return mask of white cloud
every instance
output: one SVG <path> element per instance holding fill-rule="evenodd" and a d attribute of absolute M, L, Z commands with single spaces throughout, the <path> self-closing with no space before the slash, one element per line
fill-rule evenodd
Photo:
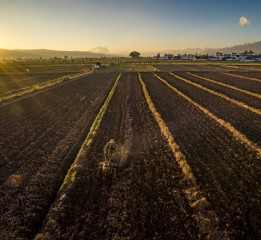
<path fill-rule="evenodd" d="M 248 25 L 251 23 L 245 16 L 242 16 L 239 21 L 239 25 L 243 26 Z"/>

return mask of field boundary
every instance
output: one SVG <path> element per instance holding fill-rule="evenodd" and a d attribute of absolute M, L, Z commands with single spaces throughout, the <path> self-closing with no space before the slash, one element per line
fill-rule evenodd
<path fill-rule="evenodd" d="M 245 79 L 246 79 L 254 81 L 261 82 L 261 79 L 254 78 L 242 76 L 240 75 L 228 73 L 221 73 L 223 74 L 231 76 L 240 78 Z"/>
<path fill-rule="evenodd" d="M 96 134 L 105 113 L 112 98 L 119 81 L 121 77 L 121 72 L 117 77 L 114 84 L 111 89 L 104 103 L 96 117 L 84 142 L 83 143 L 75 159 L 67 173 L 59 190 L 57 193 L 57 197 L 52 205 L 56 205 L 56 209 L 55 211 L 62 205 L 66 197 L 66 193 L 72 186 L 76 179 L 77 175 L 77 171 L 80 165 L 78 163 L 81 157 L 86 155 L 86 153 L 90 147 Z M 43 238 L 45 236 L 41 233 L 39 233 L 35 236 L 34 240 L 39 240 Z M 55 221 L 51 216 L 48 220 L 48 222 L 52 222 Z"/>
<path fill-rule="evenodd" d="M 259 157 L 261 157 L 261 150 L 256 144 L 251 141 L 243 134 L 233 127 L 230 123 L 223 120 L 224 119 L 219 118 L 212 113 L 210 111 L 203 107 L 199 104 L 194 101 L 189 97 L 183 93 L 167 82 L 167 81 L 155 74 L 153 75 L 156 77 L 165 84 L 176 93 L 185 99 L 193 105 L 195 106 L 210 118 L 214 120 L 216 122 L 221 126 L 231 133 L 233 137 L 234 137 L 239 141 L 245 145 L 248 149 L 253 150 L 256 152 Z"/>
<path fill-rule="evenodd" d="M 249 91 L 236 87 L 231 85 L 219 82 L 215 80 L 214 80 L 204 77 L 188 72 L 187 73 L 195 77 L 200 78 L 207 81 L 223 86 L 234 90 L 239 91 L 241 92 L 255 97 L 261 99 L 261 95 L 257 93 L 253 93 Z"/>
<path fill-rule="evenodd" d="M 180 150 L 179 145 L 175 142 L 174 138 L 166 124 L 158 112 L 152 101 L 145 84 L 142 78 L 140 73 L 138 73 L 139 80 L 141 84 L 143 92 L 149 108 L 153 115 L 159 127 L 161 132 L 166 139 L 171 150 L 178 164 L 188 183 L 188 188 L 183 190 L 186 196 L 192 209 L 193 209 L 195 213 L 194 217 L 197 222 L 200 233 L 202 236 L 206 236 L 211 239 L 226 239 L 226 234 L 218 230 L 219 219 L 215 212 L 207 210 L 209 203 L 197 184 L 197 182 L 191 169 L 184 155 Z"/>
<path fill-rule="evenodd" d="M 223 94 L 210 89 L 192 81 L 179 76 L 171 72 L 169 74 L 183 81 L 192 85 L 208 92 L 212 94 L 222 98 L 238 106 L 248 110 L 259 115 L 261 115 L 261 110 L 251 107 L 244 103 L 231 98 Z"/>

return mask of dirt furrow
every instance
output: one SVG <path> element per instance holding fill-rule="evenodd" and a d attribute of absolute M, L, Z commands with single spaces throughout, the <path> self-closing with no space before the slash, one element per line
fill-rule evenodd
<path fill-rule="evenodd" d="M 232 89 L 228 88 L 224 86 L 219 85 L 212 82 L 206 81 L 202 79 L 196 77 L 186 72 L 182 72 L 184 73 L 177 73 L 177 75 L 183 77 L 203 86 L 220 93 L 225 95 L 232 99 L 239 101 L 257 109 L 261 109 L 261 100 L 253 96 L 246 94 L 242 92 L 236 91 Z"/>
<path fill-rule="evenodd" d="M 213 73 L 215 74 L 208 72 L 202 72 L 198 73 L 198 71 L 195 75 L 219 82 L 219 83 L 223 84 L 236 88 L 248 91 L 249 92 L 255 94 L 261 94 L 261 84 L 260 82 L 256 82 L 245 79 L 240 78 L 232 76 L 221 74 L 223 73 Z"/>
<path fill-rule="evenodd" d="M 185 184 L 180 170 L 169 147 L 151 113 L 143 96 L 142 90 L 137 77 L 137 73 L 124 73 L 116 89 L 115 93 L 105 114 L 91 148 L 80 162 L 74 186 L 67 192 L 62 205 L 57 208 L 52 209 L 42 231 L 38 236 L 44 239 L 80 239 L 165 239 L 193 239 L 197 238 L 198 230 L 195 226 L 195 220 L 192 215 L 193 211 L 189 205 L 183 191 Z M 104 145 L 110 138 L 114 138 L 121 148 L 128 151 L 119 169 L 116 181 L 99 181 L 96 176 L 98 162 L 103 158 L 102 153 Z"/>
<path fill-rule="evenodd" d="M 260 170 L 261 168 L 260 159 L 255 151 L 247 148 L 222 127 L 190 103 L 174 92 L 163 83 L 154 77 L 153 74 L 143 73 L 142 76 L 147 86 L 150 95 L 156 107 L 169 128 L 181 150 L 185 155 L 196 178 L 211 205 L 220 218 L 221 225 L 221 229 L 225 230 L 230 238 L 254 238 L 261 235 L 259 228 L 261 211 L 260 204 Z"/>
<path fill-rule="evenodd" d="M 249 111 L 232 103 L 227 101 L 204 90 L 194 86 L 179 79 L 166 73 L 160 74 L 159 75 L 168 81 L 172 85 L 179 90 L 203 107 L 207 109 L 216 116 L 231 124 L 235 129 L 242 133 L 250 140 L 254 142 L 260 146 L 261 142 L 261 116 L 255 113 Z"/>
<path fill-rule="evenodd" d="M 75 157 L 86 134 L 89 130 L 94 116 L 103 102 L 108 91 L 115 78 L 115 74 L 91 76 L 61 87 L 52 91 L 46 92 L 42 97 L 41 93 L 33 98 L 42 103 L 42 108 L 28 108 L 39 113 L 35 116 L 41 118 L 41 121 L 32 121 L 28 114 L 28 122 L 38 124 L 32 128 L 41 129 L 46 123 L 42 120 L 41 112 L 45 116 L 45 120 L 49 123 L 48 131 L 44 131 L 41 140 L 37 139 L 27 151 L 23 153 L 23 160 L 17 165 L 11 163 L 7 165 L 15 167 L 5 168 L 11 174 L 6 182 L 0 188 L 0 198 L 1 214 L 0 221 L 1 239 L 31 239 L 38 229 L 50 205 L 55 197 L 57 191 L 72 161 Z M 23 127 L 26 134 L 20 135 L 16 135 L 20 142 L 26 141 L 26 138 L 32 138 L 31 132 L 27 133 L 26 130 L 31 127 L 30 124 Z M 52 100 L 55 94 L 59 105 L 59 99 L 66 100 L 61 108 L 57 109 Z M 27 105 L 30 99 L 25 99 L 13 104 Z M 53 117 L 49 118 L 46 109 L 53 109 Z M 5 129 L 1 138 L 8 134 L 8 129 Z M 3 107 L 8 111 L 12 108 L 12 105 Z M 23 110 L 20 114 L 23 116 L 23 112 L 28 112 Z M 19 130 L 19 124 L 15 124 Z M 9 160 L 15 162 L 15 158 Z M 10 113 L 5 116 L 12 116 Z M 19 161 L 21 156 L 17 157 Z"/>

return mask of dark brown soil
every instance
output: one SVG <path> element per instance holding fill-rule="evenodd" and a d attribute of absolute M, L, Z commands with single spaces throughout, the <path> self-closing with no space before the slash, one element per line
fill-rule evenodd
<path fill-rule="evenodd" d="M 230 85 L 245 90 L 255 93 L 257 93 L 261 94 L 261 82 L 254 81 L 246 79 L 239 78 L 234 76 L 227 75 L 220 73 L 201 72 L 199 73 L 195 73 L 195 74 L 208 78 L 212 80 L 216 80 L 216 81 Z M 235 72 L 231 72 L 231 74 L 241 75 L 240 74 L 242 73 Z"/>
<path fill-rule="evenodd" d="M 76 184 L 66 193 L 66 199 L 62 207 L 54 205 L 49 214 L 43 230 L 44 239 L 174 239 L 197 239 L 198 233 L 192 211 L 184 195 L 183 191 L 186 184 L 178 166 L 149 109 L 143 95 L 136 73 L 125 73 L 122 77 L 100 127 L 89 153 L 81 159 L 81 166 Z M 103 147 L 111 137 L 127 151 L 122 159 L 116 181 L 102 180 L 97 179 L 96 174 L 98 162 L 103 159 L 102 152 Z M 53 223 L 54 217 L 57 212 L 59 217 Z"/>
<path fill-rule="evenodd" d="M 223 227 L 227 232 L 231 239 L 257 239 L 261 237 L 260 225 L 261 213 L 260 197 L 261 177 L 260 173 L 261 167 L 260 158 L 254 152 L 247 149 L 226 130 L 209 118 L 202 112 L 187 101 L 175 93 L 166 85 L 157 79 L 150 73 L 144 73 L 142 75 L 154 103 L 159 112 L 169 127 L 176 141 L 180 146 L 182 151 L 185 155 L 199 183 L 221 220 Z M 187 86 L 187 89 L 182 88 L 182 92 L 190 94 L 194 91 L 198 96 L 198 101 L 207 102 L 218 108 L 214 101 L 215 98 L 208 97 Z M 181 89 L 178 84 L 180 81 L 171 79 L 169 82 Z"/>
<path fill-rule="evenodd" d="M 261 146 L 261 116 L 248 110 L 219 97 L 208 92 L 176 78 L 168 73 L 160 73 L 159 75 L 168 81 L 172 85 L 179 90 L 185 94 L 218 117 L 228 122 L 238 130 L 245 135 L 251 140 Z"/>
<path fill-rule="evenodd" d="M 0 225 L 1 239 L 27 239 L 33 237 L 37 232 L 41 224 L 50 205 L 53 201 L 67 171 L 70 166 L 87 134 L 94 119 L 105 99 L 115 79 L 116 74 L 98 74 L 82 78 L 62 86 L 58 86 L 50 90 L 5 106 L 1 107 L 0 116 L 0 157 L 1 161 L 0 170 Z"/>
<path fill-rule="evenodd" d="M 116 75 L 111 73 L 95 74 L 82 78 L 1 107 L 0 113 L 0 240 L 31 239 L 40 232 L 43 239 L 126 239 L 206 239 L 207 235 L 202 235 L 197 215 L 185 193 L 189 186 L 169 146 L 147 104 L 136 72 L 123 73 L 91 145 L 86 154 L 80 156 L 75 181 L 67 187 L 58 191 L 68 170 L 75 158 L 93 122 L 115 81 Z M 219 220 L 218 230 L 232 239 L 261 239 L 261 209 L 261 160 L 255 151 L 249 149 L 229 132 L 189 102 L 173 91 L 150 73 L 141 74 L 156 108 L 167 125 L 193 172 L 198 187 L 209 203 L 208 210 L 216 214 Z M 260 118 L 248 111 L 220 98 L 181 81 L 166 73 L 158 72 L 158 74 L 182 92 L 217 116 L 227 121 L 253 141 L 260 144 Z M 119 164 L 116 180 L 97 178 L 97 166 L 103 158 L 103 147 L 112 137 L 118 144 L 119 153 L 114 160 Z M 196 79 L 180 71 L 180 75 L 252 106 L 259 107 L 261 103 L 257 101 L 251 105 L 251 98 Z M 207 73 L 210 78 L 221 74 Z M 240 84 L 246 83 L 242 80 Z"/>
<path fill-rule="evenodd" d="M 217 84 L 212 82 L 206 81 L 197 77 L 191 75 L 185 72 L 181 73 L 177 73 L 177 75 L 201 85 L 205 87 L 215 91 L 219 93 L 223 94 L 231 98 L 246 104 L 249 106 L 259 109 L 261 109 L 261 102 L 259 98 L 252 96 L 248 94 L 243 93 L 239 91 L 236 91 L 230 88 L 223 86 Z M 209 75 L 209 78 L 212 79 L 211 75 Z M 247 85 L 247 81 L 249 81 L 250 80 L 246 80 L 245 82 Z M 259 84 L 261 89 L 261 81 Z M 255 86 L 252 87 L 255 89 Z M 252 83 L 248 84 L 249 85 Z"/>

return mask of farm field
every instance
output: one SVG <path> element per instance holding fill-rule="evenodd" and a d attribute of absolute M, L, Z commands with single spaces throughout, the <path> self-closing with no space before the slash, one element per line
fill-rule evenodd
<path fill-rule="evenodd" d="M 18 65 L 6 67 L 0 67 L 0 96 L 7 93 L 20 90 L 20 89 L 32 86 L 65 76 L 72 75 L 77 73 L 82 70 L 86 70 L 88 67 L 85 65 L 41 65 L 26 65 L 22 66 Z"/>
<path fill-rule="evenodd" d="M 17 237 L 22 237 L 33 238 L 32 229 L 36 229 L 40 227 L 41 221 L 53 200 L 59 188 L 68 169 L 81 145 L 81 139 L 84 139 L 97 113 L 115 78 L 115 74 L 108 74 L 105 76 L 101 74 L 84 78 L 66 85 L 59 86 L 48 91 L 19 101 L 9 105 L 1 107 L 0 116 L 1 128 L 0 149 L 0 157 L 1 161 L 0 170 L 0 192 L 1 210 L 0 225 L 1 239 L 14 239 Z"/>
<path fill-rule="evenodd" d="M 175 71 L 197 71 L 202 72 L 200 71 L 207 72 L 241 72 L 245 74 L 253 72 L 253 71 L 258 73 L 259 75 L 261 71 L 261 65 L 259 64 L 256 65 L 252 64 L 237 64 L 221 63 L 219 64 L 214 62 L 212 63 L 206 62 L 196 63 L 187 63 L 180 61 L 178 61 L 178 62 L 170 64 L 162 63 L 164 64 L 151 64 L 160 71 L 166 71 L 164 72 Z"/>
<path fill-rule="evenodd" d="M 261 76 L 258 70 L 245 70 L 212 64 L 156 64 L 150 63 L 130 63 L 115 65 L 63 85 L 58 85 L 47 90 L 0 107 L 0 232 L 1 240 L 19 239 L 121 239 L 261 239 L 261 147 Z M 103 160 L 103 148 L 112 137 L 118 145 L 117 152 L 114 161 L 118 163 L 116 180 L 98 178 L 97 173 L 98 163 Z M 62 68 L 50 69 L 50 73 L 57 74 L 64 73 Z M 38 74 L 36 65 L 33 74 Z M 70 67 L 69 71 L 79 71 Z"/>

